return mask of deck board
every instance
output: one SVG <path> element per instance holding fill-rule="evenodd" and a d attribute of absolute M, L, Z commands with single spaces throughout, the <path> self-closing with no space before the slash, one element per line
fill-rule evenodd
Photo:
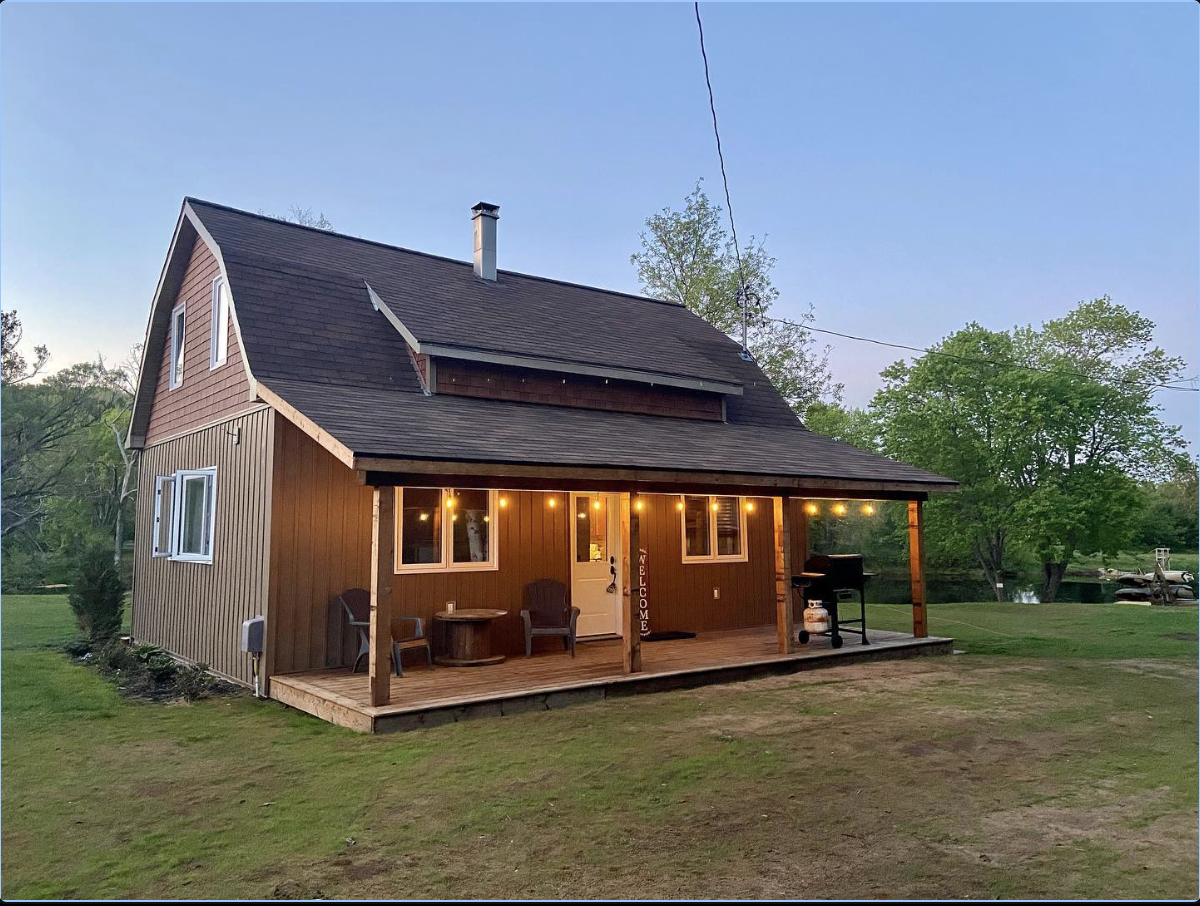
<path fill-rule="evenodd" d="M 835 651 L 827 638 L 815 638 L 792 654 L 778 654 L 774 627 L 705 633 L 693 639 L 643 643 L 643 670 L 635 674 L 623 673 L 621 640 L 579 642 L 576 659 L 554 649 L 528 658 L 510 658 L 501 664 L 484 667 L 429 667 L 415 663 L 405 666 L 404 677 L 392 679 L 390 704 L 371 706 L 367 675 L 338 668 L 274 676 L 270 682 L 270 697 L 321 718 L 362 732 L 403 729 L 475 716 L 557 706 L 572 700 L 657 691 L 794 671 L 864 659 L 882 659 L 951 652 L 952 640 L 943 638 L 918 639 L 896 632 L 870 631 L 871 645 L 863 646 L 855 636 L 846 636 L 844 647 Z"/>

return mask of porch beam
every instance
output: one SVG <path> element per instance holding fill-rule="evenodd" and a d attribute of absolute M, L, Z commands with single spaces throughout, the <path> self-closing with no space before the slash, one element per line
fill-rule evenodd
<path fill-rule="evenodd" d="M 632 521 L 630 492 L 620 493 L 620 556 L 621 570 L 620 583 L 622 598 L 621 621 L 623 645 L 623 665 L 625 673 L 634 673 L 642 671 L 640 626 L 637 616 L 637 600 L 633 592 Z"/>
<path fill-rule="evenodd" d="M 779 654 L 793 653 L 795 649 L 794 615 L 791 596 L 792 556 L 792 535 L 790 499 L 786 497 L 774 497 L 773 502 L 776 601 L 777 615 L 777 638 Z"/>
<path fill-rule="evenodd" d="M 403 459 L 369 456 L 355 456 L 351 467 L 366 473 L 366 483 L 374 485 L 458 486 L 469 480 L 472 487 L 490 487 L 517 490 L 601 490 L 609 492 L 678 493 L 711 493 L 714 488 L 747 496 L 770 496 L 778 492 L 790 497 L 861 499 L 925 499 L 930 492 L 958 490 L 955 483 L 858 480 L 694 471 L 681 471 L 618 467 L 584 467 L 507 463 L 481 463 Z"/>
<path fill-rule="evenodd" d="M 910 563 L 911 590 L 913 613 L 913 635 L 917 638 L 924 638 L 928 636 L 926 605 L 925 556 L 923 513 L 922 501 L 913 500 L 908 503 L 908 526 Z"/>
<path fill-rule="evenodd" d="M 372 706 L 387 705 L 390 701 L 391 659 L 391 585 L 394 572 L 395 494 L 394 489 L 375 487 L 373 494 L 371 585 L 370 584 L 369 671 L 370 698 Z"/>

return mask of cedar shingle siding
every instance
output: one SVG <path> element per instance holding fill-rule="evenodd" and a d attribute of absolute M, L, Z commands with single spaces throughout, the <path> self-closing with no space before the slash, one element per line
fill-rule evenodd
<path fill-rule="evenodd" d="M 159 367 L 153 403 L 145 443 L 150 444 L 212 422 L 217 418 L 250 408 L 250 390 L 232 318 L 229 322 L 228 354 L 225 364 L 210 371 L 212 281 L 220 274 L 218 262 L 204 241 L 196 239 L 181 289 L 171 308 L 186 303 L 186 321 L 183 383 L 173 390 L 169 389 L 170 352 L 173 326 L 168 328 L 164 345 L 158 353 Z"/>
<path fill-rule="evenodd" d="M 635 382 L 478 363 L 459 359 L 438 358 L 436 369 L 436 387 L 438 393 L 493 399 L 682 418 L 722 420 L 721 397 L 717 394 L 672 387 L 653 386 Z"/>

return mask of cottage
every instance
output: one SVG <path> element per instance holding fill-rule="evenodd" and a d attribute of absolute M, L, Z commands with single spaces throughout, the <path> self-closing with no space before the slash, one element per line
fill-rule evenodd
<path fill-rule="evenodd" d="M 474 262 L 458 261 L 268 218 L 186 198 L 153 301 L 128 444 L 141 452 L 132 615 L 134 636 L 237 682 L 252 682 L 252 660 L 239 647 L 243 620 L 266 618 L 260 676 L 266 695 L 361 731 L 378 730 L 569 700 L 801 667 L 819 657 L 899 655 L 948 650 L 949 640 L 926 638 L 920 508 L 930 493 L 954 489 L 950 480 L 809 432 L 737 344 L 680 305 L 498 269 L 496 206 L 474 206 Z M 805 507 L 821 501 L 908 500 L 913 596 L 913 635 L 877 633 L 834 652 L 823 638 L 798 647 L 789 580 L 807 555 Z M 501 612 L 481 627 L 496 667 L 428 667 L 416 656 L 397 678 L 391 665 L 393 617 L 417 617 L 437 650 L 454 629 L 436 613 L 479 608 Z M 529 659 L 522 610 L 532 582 L 560 582 L 577 614 L 575 657 L 555 638 L 534 638 Z M 369 592 L 366 673 L 352 673 L 361 641 L 337 595 L 354 587 Z M 642 645 L 642 636 L 677 630 L 696 637 Z"/>

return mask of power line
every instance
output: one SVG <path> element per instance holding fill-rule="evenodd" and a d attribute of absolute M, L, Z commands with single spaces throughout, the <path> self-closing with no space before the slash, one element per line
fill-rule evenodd
<path fill-rule="evenodd" d="M 717 120 L 714 96 L 710 76 L 703 29 L 698 2 L 694 2 L 694 9 L 698 30 L 700 47 L 716 145 L 726 202 L 726 209 L 729 219 L 737 266 L 743 316 L 742 331 L 742 354 L 744 358 L 750 359 L 748 347 L 748 319 L 747 308 L 749 301 L 744 270 L 737 233 Z"/>
<path fill-rule="evenodd" d="M 974 364 L 979 364 L 997 368 L 1013 368 L 1049 374 L 1081 377 L 1102 384 L 1106 382 L 1084 372 L 1062 369 L 1047 368 L 1013 362 L 998 362 L 993 360 L 961 355 L 940 350 L 897 343 L 820 328 L 784 319 L 763 315 L 764 320 L 804 330 L 835 336 L 846 339 L 923 354 L 943 357 Z M 1138 381 L 1134 379 L 1120 379 L 1115 383 L 1126 384 L 1146 389 L 1159 389 L 1186 392 L 1200 392 L 1200 387 L 1183 387 L 1176 384 L 1169 384 Z M 1182 380 L 1192 381 L 1200 379 L 1200 375 L 1195 378 L 1187 378 Z"/>
<path fill-rule="evenodd" d="M 718 123 L 698 1 L 693 3 L 715 140 L 738 271 L 743 318 L 742 351 L 744 357 L 749 358 L 748 343 L 748 306 L 750 302 L 740 250 Z M 1050 374 L 1077 376 L 1101 383 L 1105 382 L 1085 373 L 1069 370 L 1044 368 L 1016 363 L 1005 363 L 959 355 L 942 351 L 879 340 L 801 324 L 783 319 L 770 317 L 764 314 L 763 319 L 802 329 L 852 340 L 924 354 L 940 356 L 993 367 L 1009 367 Z M 1152 390 L 1159 389 L 1186 392 L 1200 392 L 1200 387 L 1183 387 L 1172 384 L 1162 384 L 1122 379 L 1117 382 Z"/>

